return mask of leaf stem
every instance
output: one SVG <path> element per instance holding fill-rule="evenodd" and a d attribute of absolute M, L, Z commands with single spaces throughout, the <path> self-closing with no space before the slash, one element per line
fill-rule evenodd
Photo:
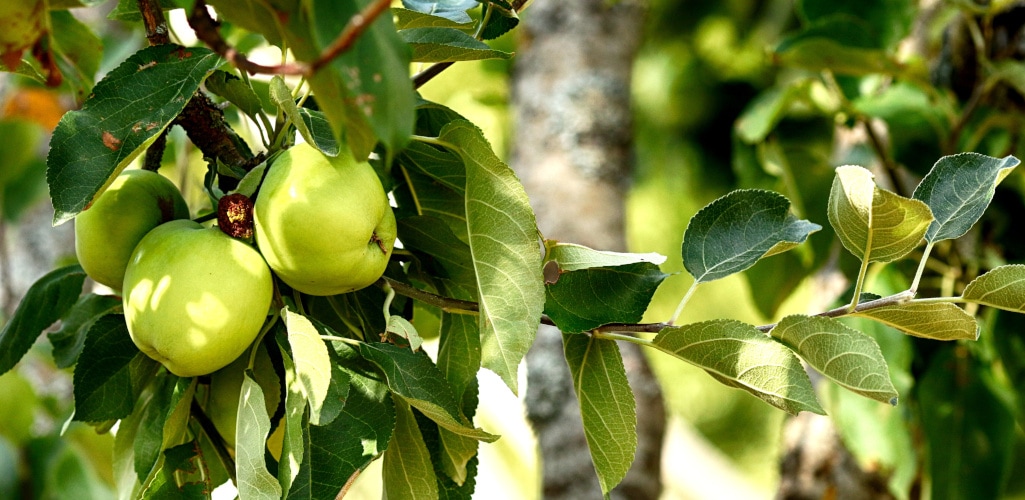
<path fill-rule="evenodd" d="M 190 409 L 190 413 L 211 442 L 218 457 L 228 474 L 233 484 L 237 485 L 236 468 L 234 459 L 231 456 L 224 444 L 224 439 L 220 434 L 213 423 L 196 401 L 193 399 Z"/>
<path fill-rule="evenodd" d="M 477 302 L 467 301 L 437 295 L 387 277 L 383 277 L 375 283 L 382 288 L 390 287 L 393 292 L 425 303 L 439 308 L 446 312 L 457 314 L 462 314 L 475 315 L 479 314 L 479 305 Z"/>
<path fill-rule="evenodd" d="M 416 141 L 441 147 L 450 150 L 454 151 L 458 151 L 460 149 L 458 147 L 452 144 L 439 139 L 441 138 L 433 137 L 416 135 L 412 135 L 411 139 Z"/>
<path fill-rule="evenodd" d="M 866 311 L 892 305 L 897 305 L 906 303 L 912 301 L 914 294 L 908 290 L 904 292 L 857 304 L 853 308 L 849 305 L 836 308 L 815 314 L 812 316 L 827 317 L 833 318 L 845 316 L 853 313 Z M 776 326 L 776 323 L 756 327 L 759 331 L 767 332 Z M 916 299 L 915 303 L 925 300 L 932 300 L 930 299 Z M 861 295 L 859 293 L 856 297 Z"/>
<path fill-rule="evenodd" d="M 592 332 L 592 336 L 599 339 L 624 341 L 646 347 L 656 347 L 654 343 L 650 340 L 634 336 L 610 332 L 601 332 L 596 330 Z"/>
<path fill-rule="evenodd" d="M 848 312 L 854 312 L 859 304 L 859 301 L 865 284 L 869 261 L 866 254 L 866 258 L 862 260 L 861 266 L 859 272 L 855 286 L 852 301 L 847 307 Z"/>
<path fill-rule="evenodd" d="M 923 252 L 923 254 L 912 283 L 909 289 L 909 292 L 916 293 L 928 261 L 934 242 L 928 242 Z"/>
<path fill-rule="evenodd" d="M 673 314 L 671 318 L 667 323 L 668 325 L 672 325 L 676 323 L 682 313 L 685 306 L 688 302 L 700 283 L 699 281 L 695 280 L 690 287 L 680 302 Z"/>
<path fill-rule="evenodd" d="M 336 341 L 355 346 L 362 344 L 363 342 L 351 338 L 329 335 L 320 335 L 320 338 L 327 341 Z"/>
<path fill-rule="evenodd" d="M 386 325 L 388 325 L 390 321 L 391 314 L 390 313 L 390 308 L 396 293 L 393 287 L 386 281 L 382 287 L 382 289 L 386 292 L 386 296 L 383 305 L 383 313 Z"/>

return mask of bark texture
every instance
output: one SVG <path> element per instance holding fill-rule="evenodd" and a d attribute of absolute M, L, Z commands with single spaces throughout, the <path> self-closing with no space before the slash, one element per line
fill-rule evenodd
<path fill-rule="evenodd" d="M 600 249 L 624 251 L 624 196 L 633 160 L 632 115 L 630 105 L 630 78 L 633 60 L 641 38 L 645 3 L 641 0 L 536 0 L 525 13 L 520 46 L 511 84 L 516 130 L 510 162 L 522 180 L 538 218 L 539 227 L 546 238 L 573 242 Z M 542 326 L 528 357 L 527 413 L 540 442 L 544 499 L 601 498 L 601 493 L 581 426 L 579 409 L 564 356 L 561 335 L 555 328 Z M 660 389 L 641 351 L 634 344 L 620 344 L 626 368 L 637 402 L 639 444 L 633 467 L 611 497 L 635 499 L 658 498 L 661 491 L 660 462 L 666 415 Z"/>

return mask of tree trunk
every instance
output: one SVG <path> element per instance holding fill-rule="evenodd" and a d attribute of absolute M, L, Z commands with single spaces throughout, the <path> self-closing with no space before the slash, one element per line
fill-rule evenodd
<path fill-rule="evenodd" d="M 512 96 L 516 128 L 510 163 L 522 179 L 545 237 L 607 250 L 624 250 L 624 195 L 633 160 L 632 114 L 630 108 L 630 78 L 633 60 L 641 38 L 644 0 L 537 0 L 525 14 L 520 50 L 512 77 Z M 580 413 L 563 352 L 561 335 L 556 329 L 542 326 L 535 344 L 527 356 L 528 374 L 526 401 L 528 416 L 539 439 L 545 499 L 600 498 L 600 491 L 581 426 Z M 666 415 L 659 386 L 638 346 L 621 342 L 624 361 L 637 404 L 639 443 L 633 467 L 611 497 L 636 499 L 657 498 L 661 491 L 660 462 Z"/>

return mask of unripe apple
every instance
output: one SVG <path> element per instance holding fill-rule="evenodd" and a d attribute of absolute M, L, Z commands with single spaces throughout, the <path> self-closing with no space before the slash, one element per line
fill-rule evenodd
<path fill-rule="evenodd" d="M 370 164 L 357 161 L 347 152 L 331 159 L 307 144 L 300 144 L 286 151 L 271 165 L 255 201 L 254 214 L 256 242 L 267 263 L 286 284 L 303 293 L 320 296 L 342 294 L 363 288 L 375 282 L 383 273 L 390 257 L 396 236 L 396 221 L 381 183 Z"/>
<path fill-rule="evenodd" d="M 0 58 L 10 71 L 15 70 L 20 62 L 22 52 L 35 44 L 42 34 L 44 27 L 44 16 L 46 7 L 43 0 L 3 0 L 0 4 Z"/>
<path fill-rule="evenodd" d="M 273 286 L 270 270 L 258 252 L 244 242 L 231 238 L 215 227 L 207 228 L 189 220 L 167 222 L 153 230 L 140 241 L 132 255 L 125 274 L 123 302 L 127 325 L 132 339 L 141 351 L 164 365 L 170 372 L 183 377 L 209 374 L 231 363 L 253 342 L 265 320 L 271 302 Z"/>
<path fill-rule="evenodd" d="M 223 439 L 226 446 L 233 454 L 236 440 L 237 416 L 245 370 L 249 364 L 250 351 L 246 350 L 233 362 L 211 374 L 207 400 L 204 410 Z M 273 363 L 264 344 L 258 346 L 253 371 L 254 377 L 264 393 L 265 407 L 268 417 L 273 416 L 280 402 L 280 379 L 274 369 Z"/>
<path fill-rule="evenodd" d="M 187 219 L 189 215 L 188 207 L 179 190 L 171 181 L 155 172 L 143 170 L 126 170 L 107 188 L 89 208 L 78 215 L 75 221 L 75 246 L 78 259 L 86 273 L 95 281 L 116 290 L 121 290 L 129 257 L 141 239 L 154 228 L 166 222 L 177 219 Z"/>

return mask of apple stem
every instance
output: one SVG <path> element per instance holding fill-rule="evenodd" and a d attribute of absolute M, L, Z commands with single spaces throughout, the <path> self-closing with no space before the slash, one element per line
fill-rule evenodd
<path fill-rule="evenodd" d="M 382 252 L 383 254 L 387 254 L 387 250 L 384 243 L 382 239 L 377 236 L 376 231 L 374 231 L 371 236 L 370 241 L 372 243 L 376 243 Z"/>

